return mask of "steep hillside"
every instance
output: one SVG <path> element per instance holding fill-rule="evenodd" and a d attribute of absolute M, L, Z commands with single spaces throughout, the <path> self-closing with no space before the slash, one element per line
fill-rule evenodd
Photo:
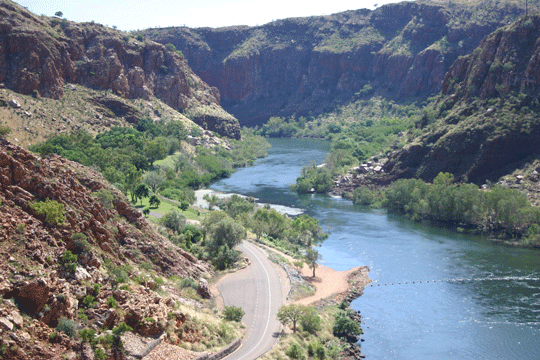
<path fill-rule="evenodd" d="M 430 181 L 441 171 L 450 172 L 460 179 L 482 184 L 487 180 L 496 181 L 503 175 L 510 173 L 527 162 L 531 162 L 540 155 L 540 113 L 539 95 L 540 91 L 540 16 L 527 17 L 523 17 L 514 23 L 496 31 L 483 39 L 479 46 L 472 54 L 457 59 L 445 77 L 441 97 L 435 106 L 431 121 L 437 121 L 427 127 L 425 133 L 400 151 L 391 154 L 384 168 L 391 178 L 404 177 L 415 177 Z"/>
<path fill-rule="evenodd" d="M 41 158 L 0 138 L 0 311 L 0 359 L 48 359 L 75 358 L 89 359 L 101 352 L 113 359 L 121 347 L 109 330 L 124 322 L 135 330 L 126 341 L 126 346 L 137 339 L 148 342 L 144 336 L 158 336 L 166 330 L 166 341 L 171 344 L 205 344 L 194 348 L 220 347 L 234 335 L 233 325 L 220 325 L 223 321 L 202 308 L 200 297 L 196 295 L 197 283 L 190 282 L 191 288 L 180 285 L 187 280 L 211 276 L 209 265 L 198 260 L 161 236 L 116 188 L 107 183 L 101 175 L 81 165 L 54 155 L 49 158 Z M 221 326 L 221 332 L 209 330 L 210 326 Z M 196 353 L 186 352 L 186 359 L 193 358 Z M 100 338 L 89 335 L 93 330 Z M 183 354 L 183 350 L 177 347 L 177 353 Z M 209 323 L 204 317 L 215 319 Z"/>
<path fill-rule="evenodd" d="M 22 7 L 8 0 L 1 0 L 0 5 L 0 84 L 19 93 L 59 100 L 65 96 L 65 84 L 72 83 L 98 90 L 109 90 L 122 98 L 151 100 L 157 98 L 172 108 L 183 113 L 202 127 L 236 139 L 240 137 L 238 121 L 220 107 L 220 95 L 217 89 L 208 85 L 194 74 L 181 54 L 162 45 L 93 23 L 76 24 L 67 20 L 34 15 Z"/>
<path fill-rule="evenodd" d="M 172 44 L 184 53 L 194 71 L 204 80 L 220 90 L 224 108 L 238 117 L 241 123 L 248 125 L 263 124 L 270 116 L 316 116 L 327 113 L 356 99 L 379 96 L 403 102 L 422 101 L 441 90 L 441 83 L 448 68 L 459 56 L 469 54 L 483 37 L 523 13 L 522 6 L 516 2 L 502 1 L 476 3 L 455 1 L 419 1 L 385 5 L 373 11 L 364 9 L 317 17 L 286 19 L 255 27 L 202 28 L 196 29 L 180 28 L 151 29 L 144 32 L 144 36 L 163 44 Z"/>

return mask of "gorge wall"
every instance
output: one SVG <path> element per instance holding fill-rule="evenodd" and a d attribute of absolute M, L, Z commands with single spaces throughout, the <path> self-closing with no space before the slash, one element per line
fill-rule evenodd
<path fill-rule="evenodd" d="M 78 24 L 65 20 L 35 15 L 11 1 L 3 0 L 0 4 L 0 82 L 6 87 L 20 93 L 59 99 L 63 97 L 65 83 L 74 83 L 101 90 L 109 90 L 128 99 L 140 98 L 147 99 L 155 97 L 177 110 L 183 112 L 194 121 L 205 128 L 233 138 L 240 138 L 238 121 L 220 107 L 220 95 L 217 89 L 208 85 L 195 75 L 181 55 L 159 44 L 112 29 L 99 24 L 89 23 Z"/>
<path fill-rule="evenodd" d="M 242 26 L 213 29 L 209 28 L 192 29 L 183 27 L 145 30 L 144 36 L 163 44 L 172 44 L 183 52 L 191 67 L 203 80 L 219 89 L 224 107 L 246 125 L 260 125 L 272 116 L 312 116 L 331 111 L 340 105 L 363 96 L 379 95 L 399 101 L 422 101 L 441 90 L 441 84 L 448 69 L 459 56 L 470 53 L 485 35 L 515 19 L 522 11 L 518 5 L 498 1 L 487 4 L 418 1 L 384 5 L 373 11 L 362 9 L 324 16 L 278 20 L 265 25 L 253 27 Z"/>

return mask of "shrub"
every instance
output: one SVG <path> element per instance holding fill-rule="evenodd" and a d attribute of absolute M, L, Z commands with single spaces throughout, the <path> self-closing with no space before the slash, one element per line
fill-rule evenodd
<path fill-rule="evenodd" d="M 94 343 L 95 341 L 95 339 L 96 331 L 92 329 L 86 328 L 87 329 L 80 330 L 78 333 L 79 337 L 81 338 L 83 342 L 87 342 Z"/>
<path fill-rule="evenodd" d="M 4 138 L 11 133 L 11 128 L 9 126 L 5 125 L 0 125 L 0 138 Z"/>
<path fill-rule="evenodd" d="M 305 357 L 302 353 L 301 349 L 298 344 L 294 343 L 293 343 L 287 351 L 285 352 L 287 356 L 288 356 L 292 359 L 305 359 Z"/>
<path fill-rule="evenodd" d="M 108 210 L 114 208 L 113 201 L 114 197 L 110 190 L 104 189 L 100 189 L 93 194 L 99 201 L 103 208 Z"/>
<path fill-rule="evenodd" d="M 75 321 L 66 318 L 62 316 L 59 321 L 57 328 L 56 326 L 56 331 L 65 333 L 65 334 L 71 338 L 76 335 L 76 325 Z"/>
<path fill-rule="evenodd" d="M 57 338 L 57 333 L 55 332 L 51 332 L 53 333 L 50 333 L 49 337 L 49 341 L 51 342 L 55 342 Z"/>
<path fill-rule="evenodd" d="M 93 308 L 97 303 L 94 296 L 90 295 L 88 295 L 83 299 L 82 304 L 82 305 L 88 308 Z"/>
<path fill-rule="evenodd" d="M 354 320 L 348 317 L 347 313 L 344 311 L 338 311 L 333 326 L 333 334 L 338 337 L 343 337 L 350 341 L 356 341 L 357 336 L 361 334 L 362 332 L 358 323 Z"/>
<path fill-rule="evenodd" d="M 73 252 L 79 255 L 86 251 L 90 251 L 90 244 L 87 240 L 87 236 L 82 233 L 76 233 L 71 236 L 72 241 L 73 239 L 75 248 Z"/>
<path fill-rule="evenodd" d="M 60 260 L 60 262 L 65 270 L 72 273 L 75 273 L 77 265 L 77 255 L 72 253 L 70 250 L 66 250 L 63 254 Z"/>
<path fill-rule="evenodd" d="M 110 308 L 116 308 L 117 306 L 117 302 L 113 296 L 109 296 L 106 301 L 107 306 Z"/>
<path fill-rule="evenodd" d="M 93 293 L 96 297 L 98 295 L 101 289 L 102 285 L 98 283 L 97 283 L 93 285 Z"/>
<path fill-rule="evenodd" d="M 63 213 L 64 213 L 65 208 L 64 204 L 58 202 L 47 198 L 45 201 L 42 201 L 31 204 L 31 208 L 39 215 L 45 215 L 46 220 L 49 224 L 56 225 L 62 225 L 66 219 Z"/>
<path fill-rule="evenodd" d="M 105 360 L 107 357 L 104 351 L 101 347 L 96 347 L 94 350 L 94 356 L 96 360 Z"/>
<path fill-rule="evenodd" d="M 238 307 L 234 306 L 227 306 L 229 307 L 225 307 L 223 314 L 224 319 L 228 321 L 233 321 L 240 322 L 245 314 L 244 310 Z"/>
<path fill-rule="evenodd" d="M 305 309 L 303 314 L 300 319 L 300 323 L 303 329 L 308 332 L 313 334 L 321 329 L 321 319 L 317 312 L 315 308 L 310 306 Z"/>

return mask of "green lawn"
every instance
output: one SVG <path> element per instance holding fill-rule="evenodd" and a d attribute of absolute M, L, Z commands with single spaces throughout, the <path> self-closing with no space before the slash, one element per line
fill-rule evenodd
<path fill-rule="evenodd" d="M 185 211 L 182 211 L 177 205 L 172 202 L 166 200 L 160 199 L 161 201 L 160 206 L 157 208 L 153 207 L 149 207 L 149 202 L 149 198 L 143 198 L 141 206 L 141 199 L 134 204 L 137 208 L 142 209 L 146 207 L 150 208 L 151 211 L 164 215 L 171 211 L 175 209 L 188 219 L 197 220 L 201 219 L 200 213 L 197 209 L 189 208 Z"/>

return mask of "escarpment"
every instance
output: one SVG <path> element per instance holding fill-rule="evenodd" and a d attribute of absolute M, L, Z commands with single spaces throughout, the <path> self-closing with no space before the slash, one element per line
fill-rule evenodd
<path fill-rule="evenodd" d="M 318 116 L 356 99 L 375 95 L 404 102 L 423 100 L 440 91 L 445 74 L 456 59 L 471 52 L 485 35 L 517 18 L 522 10 L 516 5 L 504 5 L 498 2 L 480 7 L 449 2 L 406 2 L 385 5 L 373 11 L 362 9 L 325 16 L 285 19 L 254 27 L 201 28 L 197 29 L 179 28 L 149 29 L 144 32 L 145 36 L 163 44 L 172 44 L 184 53 L 194 71 L 205 81 L 219 89 L 224 107 L 246 125 L 260 125 L 272 116 Z"/>
<path fill-rule="evenodd" d="M 228 137 L 240 139 L 240 130 L 237 120 L 221 108 L 219 90 L 208 85 L 194 74 L 181 54 L 160 44 L 94 23 L 76 23 L 62 19 L 35 16 L 19 5 L 7 0 L 0 2 L 0 82 L 6 87 L 20 93 L 59 99 L 64 96 L 64 83 L 79 84 L 96 89 L 109 90 L 128 99 L 149 99 L 156 97 L 173 108 L 184 113 L 195 122 Z"/>

